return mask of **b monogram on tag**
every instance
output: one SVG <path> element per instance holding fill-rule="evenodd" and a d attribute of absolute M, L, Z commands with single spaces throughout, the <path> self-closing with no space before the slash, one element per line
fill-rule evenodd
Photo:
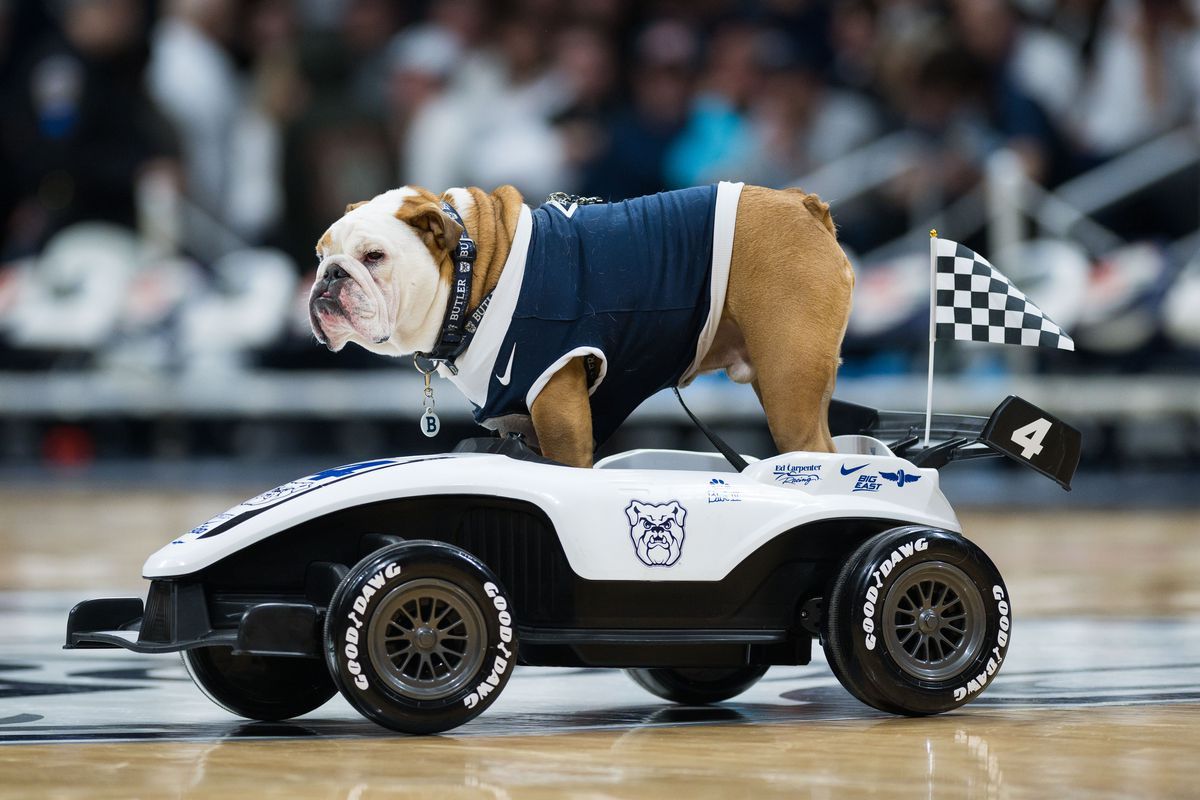
<path fill-rule="evenodd" d="M 420 425 L 422 433 L 427 437 L 433 438 L 440 432 L 440 420 L 436 413 L 430 408 L 426 408 L 424 413 L 421 417 Z"/>

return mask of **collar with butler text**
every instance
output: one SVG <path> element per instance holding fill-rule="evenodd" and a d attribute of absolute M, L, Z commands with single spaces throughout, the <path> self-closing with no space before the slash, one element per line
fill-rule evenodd
<path fill-rule="evenodd" d="M 473 269 L 477 254 L 476 244 L 467 231 L 465 223 L 457 210 L 444 200 L 441 205 L 443 211 L 463 229 L 452 256 L 454 267 L 453 279 L 439 338 L 431 351 L 414 353 L 414 361 L 419 371 L 425 373 L 432 372 L 438 365 L 445 365 L 452 374 L 458 374 L 454 362 L 465 351 L 478 328 L 491 299 L 491 293 L 485 296 L 473 313 L 467 314 L 473 282 Z"/>

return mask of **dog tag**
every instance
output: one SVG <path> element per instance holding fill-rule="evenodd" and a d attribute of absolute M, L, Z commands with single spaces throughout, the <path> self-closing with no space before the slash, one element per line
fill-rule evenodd
<path fill-rule="evenodd" d="M 432 408 L 426 407 L 421 418 L 420 423 L 422 433 L 427 437 L 431 438 L 436 436 L 440 430 L 440 419 Z"/>
<path fill-rule="evenodd" d="M 440 420 L 434 410 L 435 404 L 431 382 L 431 371 L 423 371 L 418 364 L 417 369 L 422 373 L 424 380 L 424 411 L 420 419 L 420 425 L 422 433 L 429 438 L 435 437 L 440 432 Z"/>

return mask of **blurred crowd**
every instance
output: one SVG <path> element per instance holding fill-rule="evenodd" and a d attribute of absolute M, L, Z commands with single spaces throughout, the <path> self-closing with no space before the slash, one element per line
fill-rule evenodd
<path fill-rule="evenodd" d="M 1051 189 L 1163 134 L 1200 122 L 1200 0 L 44 0 L 0 0 L 0 319 L 17 304 L 5 289 L 4 266 L 46 259 L 47 245 L 80 222 L 105 222 L 130 231 L 139 258 L 177 258 L 171 291 L 144 280 L 127 293 L 144 300 L 140 318 L 165 326 L 169 308 L 196 282 L 178 261 L 219 285 L 275 269 L 234 309 L 204 311 L 194 330 L 226 330 L 237 313 L 262 314 L 264 296 L 302 294 L 315 240 L 347 204 L 408 182 L 439 190 L 453 186 L 515 184 L 534 205 L 558 189 L 613 200 L 727 178 L 780 187 L 824 175 L 883 142 L 904 140 L 868 166 L 880 177 L 852 203 L 832 195 L 843 241 L 860 254 L 892 240 L 978 185 L 994 152 L 1011 152 L 1013 169 Z M 1097 212 L 1097 219 L 1124 240 L 1173 241 L 1195 232 L 1200 215 L 1197 167 L 1193 166 Z M 44 291 L 48 302 L 97 269 L 84 258 Z M 1183 262 L 1152 268 L 1144 282 L 1151 295 L 1179 270 Z M 894 286 L 883 280 L 882 311 L 896 305 Z M 88 252 L 95 239 L 82 237 L 66 253 Z M 112 317 L 128 324 L 117 298 Z M 293 334 L 305 339 L 302 313 Z M 1082 255 L 1080 270 L 1098 274 Z"/>
<path fill-rule="evenodd" d="M 863 224 L 844 227 L 851 242 L 865 248 L 895 233 L 907 216 L 893 212 L 917 202 L 945 202 L 976 181 L 989 152 L 1009 146 L 1029 175 L 1049 187 L 1163 132 L 1196 121 L 1200 106 L 1200 31 L 1192 0 L 513 0 L 0 0 L 0 258 L 12 259 L 37 250 L 58 230 L 80 219 L 104 219 L 177 238 L 184 250 L 204 260 L 227 250 L 226 241 L 280 246 L 307 267 L 312 241 L 347 203 L 406 182 L 435 188 L 513 183 L 535 202 L 556 189 L 615 199 L 728 178 L 773 185 L 789 183 L 893 131 L 908 131 L 926 143 L 932 156 L 888 181 Z M 1154 211 L 1165 227 L 1196 224 L 1166 202 Z"/>

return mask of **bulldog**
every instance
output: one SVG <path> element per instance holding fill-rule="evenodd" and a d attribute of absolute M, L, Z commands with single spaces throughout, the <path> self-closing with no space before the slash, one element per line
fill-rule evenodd
<path fill-rule="evenodd" d="M 335 352 L 351 342 L 377 353 L 396 356 L 432 351 L 451 315 L 475 312 L 475 333 L 464 351 L 436 368 L 474 404 L 476 421 L 495 430 L 521 432 L 547 457 L 573 466 L 591 466 L 594 451 L 645 398 L 664 387 L 687 385 L 697 374 L 724 369 L 735 382 L 751 383 L 764 409 L 773 438 L 780 451 L 833 451 L 826 418 L 849 314 L 854 277 L 825 203 L 805 192 L 723 183 L 608 204 L 552 202 L 532 210 L 515 188 L 452 188 L 440 196 L 408 185 L 351 205 L 317 242 L 318 267 L 310 295 L 310 318 L 315 337 Z M 475 257 L 466 309 L 458 309 L 453 294 L 468 241 L 474 242 Z"/>
<path fill-rule="evenodd" d="M 685 534 L 684 525 L 687 511 L 675 500 L 667 504 L 653 505 L 632 501 L 625 510 L 630 527 L 630 534 L 638 559 L 648 566 L 672 566 L 680 559 Z"/>

